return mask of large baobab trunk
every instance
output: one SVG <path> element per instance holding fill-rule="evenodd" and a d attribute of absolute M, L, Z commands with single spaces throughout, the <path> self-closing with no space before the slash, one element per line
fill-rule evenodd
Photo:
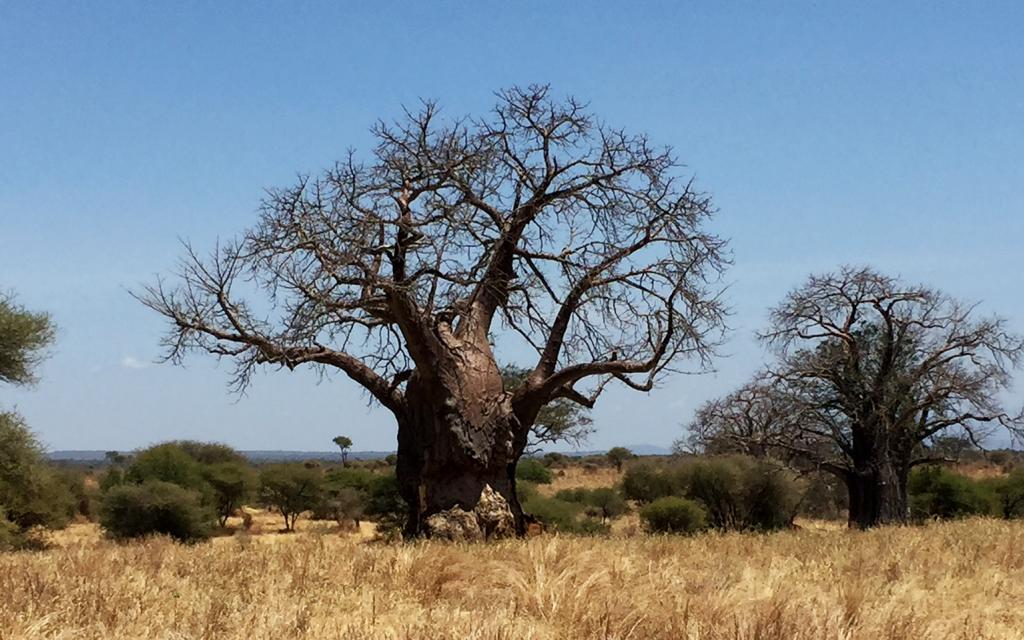
<path fill-rule="evenodd" d="M 458 539 L 482 539 L 520 534 L 524 531 L 522 511 L 515 493 L 515 466 L 526 445 L 526 432 L 512 411 L 503 389 L 497 366 L 492 362 L 481 367 L 450 366 L 426 375 L 413 374 L 406 388 L 407 408 L 399 419 L 398 456 L 398 478 L 402 495 L 410 507 L 405 534 Z"/>
<path fill-rule="evenodd" d="M 906 523 L 909 519 L 909 511 L 907 489 L 909 465 L 900 463 L 889 452 L 881 452 L 873 458 L 856 466 L 845 478 L 849 495 L 849 526 L 864 529 L 880 525 Z"/>

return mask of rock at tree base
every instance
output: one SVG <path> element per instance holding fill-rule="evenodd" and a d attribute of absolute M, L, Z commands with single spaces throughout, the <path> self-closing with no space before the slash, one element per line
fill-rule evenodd
<path fill-rule="evenodd" d="M 474 541 L 498 539 L 515 536 L 515 524 L 513 514 L 505 498 L 486 485 L 473 511 L 467 511 L 458 506 L 429 516 L 425 522 L 426 531 L 430 538 L 454 541 Z"/>

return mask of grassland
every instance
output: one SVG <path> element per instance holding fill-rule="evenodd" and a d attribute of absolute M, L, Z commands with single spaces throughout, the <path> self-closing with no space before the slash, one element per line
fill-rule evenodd
<path fill-rule="evenodd" d="M 363 536 L 310 528 L 295 534 L 236 535 L 189 547 L 158 539 L 121 545 L 100 539 L 92 525 L 78 525 L 62 535 L 51 550 L 0 555 L 0 639 L 34 638 L 90 639 L 95 638 L 318 638 L 473 639 L 580 638 L 806 640 L 833 639 L 1020 639 L 1024 633 L 1024 525 L 983 519 L 925 526 L 860 532 L 810 527 L 772 535 L 712 534 L 692 538 L 624 537 L 596 539 L 549 536 L 477 546 L 424 543 L 392 545 L 366 542 Z"/>

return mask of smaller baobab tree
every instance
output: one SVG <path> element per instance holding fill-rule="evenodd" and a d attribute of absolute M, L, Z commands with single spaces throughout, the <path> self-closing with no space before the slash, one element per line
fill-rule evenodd
<path fill-rule="evenodd" d="M 1000 396 L 1010 388 L 1012 371 L 1024 356 L 1024 339 L 1010 332 L 1000 317 L 978 317 L 976 309 L 934 289 L 906 284 L 870 269 L 845 267 L 838 272 L 812 277 L 771 311 L 771 326 L 759 337 L 774 350 L 776 361 L 759 378 L 727 397 L 702 406 L 691 428 L 691 436 L 706 446 L 721 446 L 758 455 L 773 455 L 805 468 L 811 466 L 838 476 L 848 489 L 850 526 L 864 527 L 908 521 L 907 482 L 910 471 L 916 465 L 947 460 L 942 444 L 951 436 L 963 437 L 978 447 L 995 427 L 1019 436 L 1024 435 L 1022 416 L 1012 416 L 1001 403 Z"/>
<path fill-rule="evenodd" d="M 338 446 L 341 452 L 342 466 L 347 466 L 348 453 L 354 442 L 348 436 L 339 435 L 332 440 L 335 445 Z"/>
<path fill-rule="evenodd" d="M 760 374 L 751 381 L 725 396 L 707 401 L 698 408 L 693 419 L 687 426 L 687 437 L 676 442 L 673 447 L 678 454 L 690 451 L 711 454 L 741 453 L 755 457 L 778 456 L 785 442 L 776 443 L 776 434 L 788 432 L 790 423 L 794 421 L 799 410 L 764 374 Z"/>

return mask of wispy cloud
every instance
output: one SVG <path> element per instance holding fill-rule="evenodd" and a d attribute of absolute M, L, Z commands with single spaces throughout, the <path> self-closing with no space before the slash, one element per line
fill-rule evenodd
<path fill-rule="evenodd" d="M 143 362 L 131 355 L 128 355 L 121 358 L 120 363 L 122 367 L 137 370 L 145 369 L 148 365 L 148 363 Z"/>

